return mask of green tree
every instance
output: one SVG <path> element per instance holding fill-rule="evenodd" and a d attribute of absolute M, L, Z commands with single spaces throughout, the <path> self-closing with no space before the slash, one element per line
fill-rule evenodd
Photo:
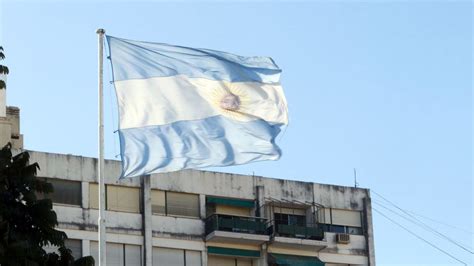
<path fill-rule="evenodd" d="M 9 74 L 9 70 L 7 66 L 1 65 L 0 66 L 0 74 L 7 75 Z M 5 59 L 4 51 L 2 46 L 0 46 L 0 61 Z M 0 89 L 6 89 L 6 84 L 4 80 L 0 80 Z"/>
<path fill-rule="evenodd" d="M 24 152 L 12 157 L 11 143 L 0 150 L 0 265 L 5 266 L 15 265 L 22 266 L 36 265 L 40 266 L 47 265 L 59 266 L 80 265 L 94 265 L 93 257 L 85 257 L 75 261 L 70 250 L 66 248 L 64 242 L 67 238 L 66 234 L 54 228 L 58 223 L 56 214 L 52 208 L 52 203 L 50 199 L 37 200 L 36 193 L 50 193 L 54 190 L 51 184 L 42 179 L 36 178 L 36 174 L 39 167 L 38 163 L 29 164 L 29 152 Z M 42 247 L 46 245 L 57 246 L 59 254 L 53 253 L 46 253 Z"/>

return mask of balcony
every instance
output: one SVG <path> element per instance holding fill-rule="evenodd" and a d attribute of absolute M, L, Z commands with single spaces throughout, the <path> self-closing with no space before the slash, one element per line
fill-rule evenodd
<path fill-rule="evenodd" d="M 269 236 L 267 235 L 266 224 L 266 219 L 256 217 L 234 216 L 218 214 L 214 214 L 205 219 L 205 227 L 206 241 L 211 242 L 223 242 L 249 244 L 261 244 L 269 240 Z"/>
<path fill-rule="evenodd" d="M 324 232 L 322 228 L 319 224 L 289 225 L 281 221 L 271 221 L 268 230 L 269 234 L 273 236 L 272 241 L 272 246 L 285 247 L 293 247 L 298 246 L 299 248 L 311 250 L 320 250 L 327 247 L 327 242 L 324 238 Z"/>
<path fill-rule="evenodd" d="M 318 240 L 322 240 L 324 237 L 324 232 L 322 228 L 317 224 L 295 225 L 290 225 L 281 223 L 276 221 L 272 227 L 274 231 L 273 233 L 277 236 L 296 238 L 305 239 Z"/>

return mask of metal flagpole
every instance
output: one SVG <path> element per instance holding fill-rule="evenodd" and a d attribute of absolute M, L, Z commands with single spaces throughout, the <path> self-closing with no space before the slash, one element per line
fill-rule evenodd
<path fill-rule="evenodd" d="M 105 29 L 97 29 L 96 33 L 98 34 L 98 109 L 99 109 L 98 113 L 99 117 L 98 122 L 98 133 L 99 137 L 98 146 L 99 151 L 98 162 L 98 171 L 99 193 L 99 214 L 98 223 L 99 245 L 99 266 L 106 266 L 106 234 L 105 199 L 104 167 L 104 135 L 103 112 L 103 49 Z"/>

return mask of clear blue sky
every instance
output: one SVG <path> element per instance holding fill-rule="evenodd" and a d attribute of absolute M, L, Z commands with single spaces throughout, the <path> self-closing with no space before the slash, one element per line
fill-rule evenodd
<path fill-rule="evenodd" d="M 279 141 L 284 153 L 280 161 L 258 163 L 214 170 L 353 186 L 353 168 L 357 168 L 359 186 L 370 188 L 409 210 L 470 231 L 466 232 L 435 223 L 431 224 L 471 248 L 473 244 L 472 117 L 472 6 L 470 2 L 389 1 L 384 3 L 343 1 L 339 2 L 237 2 L 230 4 L 211 2 L 192 3 L 87 1 L 67 3 L 56 1 L 4 1 L 0 3 L 1 27 L 1 40 L 11 72 L 8 81 L 8 104 L 21 107 L 21 127 L 27 149 L 90 156 L 97 155 L 97 65 L 97 51 L 96 28 L 103 27 L 111 35 L 127 38 L 222 50 L 244 55 L 271 55 L 283 70 L 282 81 L 290 107 L 290 125 Z M 455 265 L 454 261 L 390 223 L 378 214 L 374 214 L 377 265 Z M 105 85 L 106 157 L 112 158 L 119 153 L 118 144 L 113 132 L 117 125 L 116 108 L 112 85 Z M 455 247 L 410 225 L 418 233 L 468 263 L 473 263 L 472 257 Z M 110 81 L 110 69 L 107 61 L 105 79 Z"/>

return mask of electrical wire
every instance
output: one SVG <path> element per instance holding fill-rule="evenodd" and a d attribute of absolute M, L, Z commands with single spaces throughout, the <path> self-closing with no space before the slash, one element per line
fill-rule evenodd
<path fill-rule="evenodd" d="M 431 218 L 414 212 L 409 210 L 403 210 L 404 212 L 408 212 L 412 214 L 433 222 L 440 224 L 456 229 L 470 234 L 474 234 L 474 232 L 452 225 L 446 223 L 441 221 L 436 220 Z M 378 196 L 392 205 L 396 206 L 396 204 L 390 201 L 386 198 L 381 195 L 375 191 L 373 190 L 370 191 L 374 193 L 374 194 Z M 401 209 L 401 208 L 397 206 L 397 208 Z"/>
<path fill-rule="evenodd" d="M 382 212 L 376 209 L 377 208 L 372 208 L 375 212 L 379 214 L 393 223 L 403 229 L 417 238 L 422 241 L 446 255 L 455 260 L 467 266 L 467 264 L 453 255 L 439 247 L 427 240 L 415 233 L 399 223 L 389 217 Z"/>
<path fill-rule="evenodd" d="M 421 227 L 424 227 L 424 229 L 430 231 L 435 234 L 447 240 L 453 244 L 466 251 L 470 253 L 470 254 L 474 254 L 474 252 L 468 248 L 467 248 L 463 245 L 450 238 L 444 234 L 433 228 L 428 225 L 422 221 L 421 221 L 413 215 L 403 209 L 394 203 L 375 191 L 372 190 L 373 193 L 384 200 L 385 201 L 413 219 L 417 221 L 418 222 L 415 222 L 411 221 Z"/>
<path fill-rule="evenodd" d="M 416 218 L 414 219 L 409 218 L 385 206 L 379 202 L 375 201 L 374 202 L 374 203 L 387 210 L 401 217 L 406 220 L 415 224 L 430 232 L 435 234 L 441 237 L 455 245 L 464 250 L 472 254 L 474 254 L 474 252 L 470 250 L 465 246 L 467 245 L 461 244 L 462 243 L 456 241 L 433 228 L 418 220 Z"/>
<path fill-rule="evenodd" d="M 430 221 L 436 223 L 449 227 L 453 229 L 455 229 L 463 232 L 466 233 L 474 235 L 474 232 L 472 231 L 467 230 L 463 228 L 458 227 L 444 222 L 436 220 L 426 216 L 422 215 L 418 213 L 416 213 L 410 210 L 406 210 L 406 211 L 411 213 L 414 215 L 419 217 Z"/>

